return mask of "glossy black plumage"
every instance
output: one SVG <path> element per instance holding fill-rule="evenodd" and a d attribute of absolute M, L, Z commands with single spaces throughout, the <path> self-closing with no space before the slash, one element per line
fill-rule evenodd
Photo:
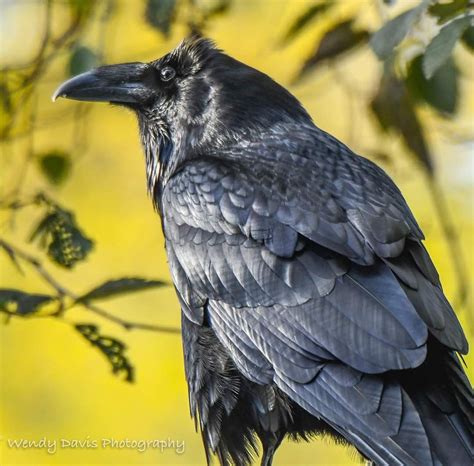
<path fill-rule="evenodd" d="M 382 170 L 315 126 L 295 98 L 265 75 L 223 54 L 205 39 L 189 39 L 165 57 L 152 63 L 120 65 L 120 80 L 113 79 L 113 66 L 99 69 L 62 86 L 56 95 L 83 99 L 86 78 L 96 87 L 87 89 L 87 99 L 100 100 L 100 82 L 113 87 L 113 101 L 133 109 L 138 116 L 146 158 L 149 190 L 161 215 L 171 273 L 182 309 L 183 343 L 191 412 L 200 427 L 208 461 L 215 452 L 222 465 L 247 465 L 258 448 L 258 438 L 263 447 L 262 465 L 270 465 L 277 447 L 286 435 L 297 439 L 325 433 L 353 445 L 366 457 L 379 464 L 472 465 L 473 392 L 455 352 L 467 353 L 467 342 L 454 312 L 444 296 L 436 271 L 422 243 L 423 235 L 398 188 Z M 122 102 L 117 82 L 123 83 L 126 67 L 130 67 L 133 84 L 124 85 Z M 172 81 L 159 78 L 165 65 L 177 71 Z"/>

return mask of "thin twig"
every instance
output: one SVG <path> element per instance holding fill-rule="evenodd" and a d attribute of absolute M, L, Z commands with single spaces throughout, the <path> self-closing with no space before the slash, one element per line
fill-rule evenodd
<path fill-rule="evenodd" d="M 356 104 L 357 95 L 361 94 L 353 87 L 352 83 L 349 83 L 345 78 L 345 73 L 341 72 L 337 64 L 331 66 L 331 70 L 335 78 L 335 82 L 338 82 L 341 87 L 345 93 L 347 97 L 348 106 L 347 131 L 347 143 L 349 146 L 353 146 L 355 142 L 355 138 L 357 133 L 356 128 L 357 121 L 356 114 Z"/>
<path fill-rule="evenodd" d="M 30 132 L 28 139 L 28 146 L 15 184 L 10 194 L 6 196 L 15 199 L 19 198 L 26 181 L 27 175 L 35 155 L 35 132 Z M 35 124 L 37 116 L 37 108 L 38 98 L 36 94 L 32 99 L 33 100 L 32 105 L 33 107 L 30 113 L 29 126 L 33 127 Z M 18 209 L 12 209 L 9 221 L 12 228 L 13 227 Z"/>
<path fill-rule="evenodd" d="M 469 292 L 469 281 L 458 233 L 454 225 L 442 190 L 435 178 L 432 176 L 428 176 L 428 185 L 433 201 L 435 209 L 437 213 L 447 245 L 450 251 L 450 257 L 453 265 L 456 282 L 457 290 L 454 301 L 455 307 L 461 307 L 466 304 Z M 466 313 L 469 319 L 470 319 L 469 313 Z M 474 322 L 469 323 L 474 325 Z"/>
<path fill-rule="evenodd" d="M 75 41 L 75 36 L 81 29 L 85 22 L 81 15 L 76 15 L 69 26 L 57 39 L 51 40 L 50 36 L 52 8 L 52 1 L 48 0 L 46 12 L 46 26 L 45 31 L 40 48 L 35 58 L 28 63 L 25 68 L 33 67 L 30 72 L 24 76 L 18 88 L 11 90 L 11 93 L 23 91 L 9 119 L 8 123 L 2 130 L 0 134 L 0 140 L 6 140 L 15 124 L 20 112 L 25 106 L 36 88 L 39 78 L 43 75 L 51 61 L 55 59 L 58 53 Z M 0 70 L 4 74 L 12 71 L 7 67 Z M 49 45 L 52 45 L 52 50 L 48 52 Z"/>
<path fill-rule="evenodd" d="M 25 252 L 21 250 L 2 239 L 0 239 L 0 247 L 3 247 L 8 253 L 20 258 L 31 265 L 42 278 L 46 282 L 57 292 L 59 296 L 65 296 L 69 295 L 68 291 L 57 281 L 54 278 L 43 266 L 39 260 Z"/>
<path fill-rule="evenodd" d="M 10 256 L 17 257 L 31 265 L 44 281 L 54 289 L 58 295 L 61 302 L 64 297 L 70 298 L 73 302 L 66 308 L 63 307 L 58 311 L 51 315 L 56 317 L 60 315 L 71 308 L 76 305 L 80 305 L 103 318 L 115 323 L 121 326 L 127 330 L 139 329 L 174 334 L 179 334 L 180 330 L 174 327 L 162 326 L 126 320 L 118 317 L 98 306 L 89 302 L 83 301 L 79 301 L 79 296 L 58 282 L 44 267 L 38 259 L 6 241 L 0 238 L 0 245 Z"/>

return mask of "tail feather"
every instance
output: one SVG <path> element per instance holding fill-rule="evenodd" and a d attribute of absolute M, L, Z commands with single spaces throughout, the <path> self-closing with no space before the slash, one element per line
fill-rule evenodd
<path fill-rule="evenodd" d="M 440 464 L 447 466 L 455 465 L 458 466 L 472 466 L 474 463 L 474 449 L 472 432 L 468 427 L 459 410 L 459 409 L 449 413 L 445 413 L 429 398 L 422 394 L 414 397 L 414 403 L 420 415 L 421 420 L 428 438 L 430 447 L 434 458 L 438 460 Z"/>
<path fill-rule="evenodd" d="M 404 466 L 409 465 L 438 466 L 442 465 L 437 460 L 430 446 L 428 438 L 423 429 L 421 417 L 411 400 L 405 392 L 403 392 L 403 411 L 402 418 L 399 430 L 397 434 L 389 437 L 368 437 L 359 433 L 351 432 L 346 432 L 345 436 L 354 443 L 357 448 L 367 457 L 373 461 L 379 466 Z"/>
<path fill-rule="evenodd" d="M 418 412 L 429 442 L 435 460 L 443 465 L 470 466 L 474 465 L 474 413 L 473 402 L 474 398 L 472 388 L 455 352 L 446 350 L 443 346 L 434 344 L 431 348 L 431 357 L 411 377 L 407 377 L 404 385 Z"/>
<path fill-rule="evenodd" d="M 446 367 L 448 374 L 454 388 L 454 394 L 458 402 L 461 416 L 463 417 L 472 436 L 474 439 L 474 394 L 470 383 L 462 368 L 461 364 L 457 355 L 453 352 L 448 355 Z"/>
<path fill-rule="evenodd" d="M 408 465 L 431 466 L 472 466 L 474 461 L 473 436 L 463 416 L 457 411 L 448 414 L 443 412 L 424 394 L 412 396 L 408 400 L 408 395 L 404 392 L 404 412 L 402 422 L 398 434 L 390 437 L 376 438 L 370 438 L 356 431 L 341 430 L 337 425 L 332 425 L 337 430 L 365 456 L 379 466 L 404 466 Z M 420 420 L 423 431 L 420 436 Z"/>
<path fill-rule="evenodd" d="M 397 435 L 387 436 L 369 436 L 356 430 L 342 429 L 336 425 L 330 424 L 337 430 L 365 456 L 381 466 L 404 465 L 437 466 L 472 466 L 474 462 L 474 449 L 473 420 L 474 416 L 472 388 L 455 353 L 451 352 L 441 345 L 434 343 L 427 361 L 420 367 L 410 371 L 403 371 L 403 375 L 392 374 L 398 381 L 402 396 L 403 413 Z"/>

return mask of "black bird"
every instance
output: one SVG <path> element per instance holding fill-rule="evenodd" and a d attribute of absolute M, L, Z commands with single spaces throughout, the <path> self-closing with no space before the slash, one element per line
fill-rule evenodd
<path fill-rule="evenodd" d="M 473 465 L 473 391 L 456 354 L 468 352 L 468 345 L 460 325 L 441 288 L 439 277 L 422 242 L 423 234 L 400 191 L 384 171 L 314 125 L 310 117 L 294 96 L 266 75 L 226 55 L 206 39 L 193 37 L 182 42 L 174 51 L 151 63 L 128 63 L 101 67 L 68 80 L 53 96 L 92 101 L 105 101 L 127 107 L 136 113 L 145 154 L 148 189 L 161 218 L 170 270 L 182 310 L 182 334 L 191 412 L 201 430 L 208 462 L 215 453 L 222 465 L 249 466 L 260 442 L 263 449 L 262 465 L 269 466 L 283 437 L 308 440 L 315 435 L 330 435 L 343 442 L 354 445 L 363 456 L 379 465 Z"/>

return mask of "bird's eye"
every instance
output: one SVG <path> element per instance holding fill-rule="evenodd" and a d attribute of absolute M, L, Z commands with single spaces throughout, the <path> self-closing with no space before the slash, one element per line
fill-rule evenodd
<path fill-rule="evenodd" d="M 161 80 L 164 81 L 170 81 L 175 76 L 176 72 L 173 67 L 167 66 L 163 67 L 160 72 Z"/>

